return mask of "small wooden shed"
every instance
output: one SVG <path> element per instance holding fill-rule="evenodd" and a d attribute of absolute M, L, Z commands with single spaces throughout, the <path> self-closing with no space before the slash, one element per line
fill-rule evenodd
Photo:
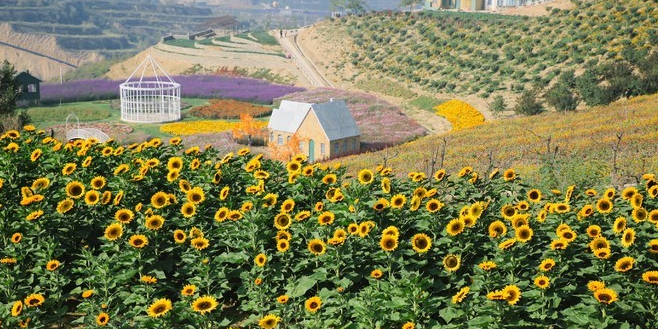
<path fill-rule="evenodd" d="M 360 149 L 360 131 L 347 107 L 345 101 L 341 100 L 313 104 L 283 100 L 278 109 L 273 110 L 268 126 L 269 141 L 281 145 L 289 142 L 291 137 L 296 134 L 300 141 L 299 146 L 300 152 L 308 157 L 310 162 L 326 159 L 346 154 L 357 153 Z"/>
<path fill-rule="evenodd" d="M 25 71 L 16 75 L 14 79 L 17 81 L 21 95 L 19 102 L 26 103 L 40 103 L 40 84 L 42 81 L 29 73 L 29 71 Z"/>

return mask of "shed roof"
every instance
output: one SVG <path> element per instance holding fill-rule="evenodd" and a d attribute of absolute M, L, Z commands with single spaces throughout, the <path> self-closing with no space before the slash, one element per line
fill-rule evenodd
<path fill-rule="evenodd" d="M 298 129 L 313 104 L 283 100 L 281 103 L 279 108 L 273 110 L 270 120 L 268 124 L 268 128 L 274 130 L 291 133 L 295 133 Z"/>
<path fill-rule="evenodd" d="M 319 120 L 322 128 L 330 141 L 357 136 L 360 136 L 360 131 L 347 107 L 347 106 L 344 100 L 340 100 L 336 101 L 332 101 L 319 104 L 313 104 L 312 108 Z"/>
<path fill-rule="evenodd" d="M 315 113 L 324 132 L 330 141 L 357 136 L 360 136 L 360 131 L 347 107 L 345 101 L 341 100 L 314 104 L 290 101 L 284 100 L 278 109 L 273 110 L 268 127 L 269 129 L 291 133 L 295 133 L 301 125 L 304 119 L 311 110 Z"/>
<path fill-rule="evenodd" d="M 15 77 L 16 80 L 22 82 L 22 83 L 37 82 L 41 82 L 43 81 L 39 79 L 30 74 L 29 71 L 23 71 L 25 72 L 18 73 Z"/>

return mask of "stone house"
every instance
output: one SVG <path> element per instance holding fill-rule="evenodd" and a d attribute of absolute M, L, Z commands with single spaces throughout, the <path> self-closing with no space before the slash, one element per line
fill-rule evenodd
<path fill-rule="evenodd" d="M 295 133 L 299 141 L 299 152 L 306 155 L 310 162 L 327 159 L 342 155 L 355 153 L 360 150 L 360 131 L 347 107 L 345 101 L 341 100 L 313 104 L 283 100 L 278 109 L 273 110 L 268 126 L 269 142 L 281 145 L 287 144 Z"/>

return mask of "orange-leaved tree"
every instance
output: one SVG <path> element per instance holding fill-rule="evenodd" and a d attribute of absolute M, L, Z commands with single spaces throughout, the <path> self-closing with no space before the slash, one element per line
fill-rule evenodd
<path fill-rule="evenodd" d="M 300 143 L 303 139 L 295 133 L 281 145 L 278 145 L 276 141 L 270 141 L 268 144 L 270 155 L 272 159 L 276 159 L 282 161 L 288 161 L 294 156 L 300 153 Z"/>
<path fill-rule="evenodd" d="M 248 146 L 251 146 L 252 142 L 255 138 L 259 138 L 263 139 L 266 135 L 263 122 L 255 120 L 251 115 L 247 114 L 240 114 L 240 120 L 236 127 L 232 129 L 232 134 L 234 139 L 238 140 L 242 139 L 246 137 Z"/>

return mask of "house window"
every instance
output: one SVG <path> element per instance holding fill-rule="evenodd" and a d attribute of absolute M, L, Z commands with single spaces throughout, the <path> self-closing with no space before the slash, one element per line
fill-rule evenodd
<path fill-rule="evenodd" d="M 274 142 L 274 136 L 273 132 L 270 132 L 270 139 L 269 137 L 270 141 L 270 142 Z"/>
<path fill-rule="evenodd" d="M 287 143 L 290 142 L 290 138 L 292 137 L 288 136 L 287 135 L 286 141 Z"/>
<path fill-rule="evenodd" d="M 326 155 L 326 150 L 325 143 L 321 143 L 320 147 L 321 149 L 321 155 Z"/>
<path fill-rule="evenodd" d="M 334 154 L 338 154 L 339 152 L 339 147 L 338 142 L 335 142 L 333 145 L 333 152 Z"/>
<path fill-rule="evenodd" d="M 31 93 L 35 93 L 37 91 L 36 88 L 36 84 L 29 84 L 27 87 L 28 92 Z"/>
<path fill-rule="evenodd" d="M 348 148 L 348 144 L 347 141 L 342 141 L 341 143 L 342 147 L 342 151 L 343 153 L 347 152 Z"/>
<path fill-rule="evenodd" d="M 277 141 L 278 145 L 283 145 L 283 136 L 280 134 L 278 134 Z"/>
<path fill-rule="evenodd" d="M 353 139 L 353 145 L 352 149 L 355 150 L 359 149 L 357 147 L 357 139 Z"/>
<path fill-rule="evenodd" d="M 304 143 L 305 142 L 301 141 L 300 140 L 299 147 L 300 152 L 304 152 L 305 151 L 304 147 Z"/>

